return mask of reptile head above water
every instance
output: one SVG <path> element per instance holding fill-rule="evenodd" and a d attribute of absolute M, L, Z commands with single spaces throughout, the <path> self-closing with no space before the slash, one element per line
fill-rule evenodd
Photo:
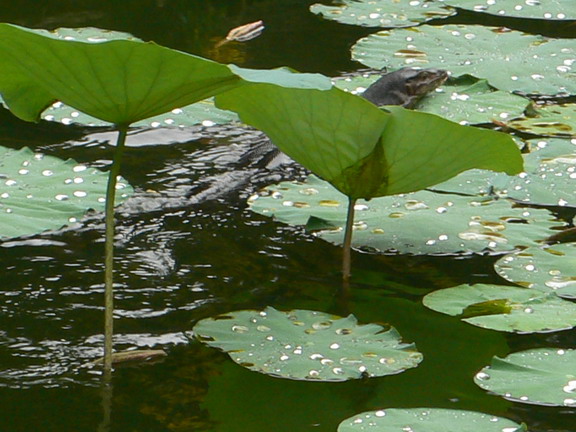
<path fill-rule="evenodd" d="M 384 75 L 370 86 L 362 95 L 366 99 L 378 106 L 389 105 L 399 105 L 409 108 L 413 108 L 421 98 L 445 82 L 448 77 L 448 73 L 444 70 L 438 69 L 424 69 L 404 68 Z"/>

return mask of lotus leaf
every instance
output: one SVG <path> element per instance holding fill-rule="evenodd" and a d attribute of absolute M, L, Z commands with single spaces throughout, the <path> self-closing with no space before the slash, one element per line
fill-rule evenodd
<path fill-rule="evenodd" d="M 519 425 L 507 419 L 491 415 L 469 411 L 435 408 L 412 408 L 408 409 L 396 408 L 391 408 L 362 413 L 343 421 L 339 426 L 337 432 L 357 432 L 361 431 L 380 432 L 413 431 L 440 432 L 450 431 L 469 432 L 527 432 L 525 425 Z"/>
<path fill-rule="evenodd" d="M 494 89 L 489 86 L 486 80 L 479 80 L 469 76 L 450 79 L 443 85 L 419 101 L 416 110 L 431 113 L 461 124 L 474 124 L 489 123 L 495 120 L 501 122 L 506 119 L 520 117 L 529 104 L 529 100 L 523 97 Z M 378 79 L 379 75 L 366 75 L 333 80 L 335 85 L 354 94 L 362 94 L 365 89 Z"/>
<path fill-rule="evenodd" d="M 544 1 L 536 0 L 446 0 L 445 4 L 455 7 L 500 16 L 534 19 L 557 20 L 576 20 L 576 3 L 571 0 L 548 0 Z"/>
<path fill-rule="evenodd" d="M 548 332 L 568 329 L 576 326 L 576 305 L 568 301 L 561 299 L 553 293 L 546 293 L 538 290 L 518 287 L 480 284 L 475 285 L 461 285 L 456 287 L 435 291 L 425 296 L 423 300 L 424 305 L 436 311 L 450 315 L 459 316 L 466 322 L 481 327 L 501 331 L 521 333 L 529 333 Z"/>
<path fill-rule="evenodd" d="M 560 297 L 576 299 L 576 243 L 556 245 L 544 248 L 531 247 L 516 253 L 505 256 L 495 263 L 495 268 L 498 274 L 509 281 L 522 286 L 548 292 L 553 291 Z"/>
<path fill-rule="evenodd" d="M 415 112 L 398 107 L 388 107 L 388 112 L 383 112 L 369 102 L 336 88 L 326 91 L 292 89 L 262 84 L 255 84 L 240 87 L 217 96 L 216 103 L 218 107 L 239 112 L 242 121 L 264 131 L 278 147 L 292 158 L 331 183 L 350 198 L 365 198 L 409 192 L 422 189 L 450 178 L 460 172 L 473 168 L 483 168 L 515 174 L 521 170 L 521 157 L 512 139 L 505 134 L 461 126 L 433 115 Z"/>
<path fill-rule="evenodd" d="M 521 118 L 517 118 L 506 123 L 507 127 L 526 133 L 545 136 L 556 137 L 576 137 L 576 104 L 564 104 L 562 105 L 549 105 L 538 107 L 535 113 Z"/>
<path fill-rule="evenodd" d="M 559 406 L 576 407 L 576 376 L 575 372 L 576 356 L 576 350 L 553 348 L 541 348 L 513 353 L 504 358 L 494 357 L 490 366 L 483 368 L 475 377 L 475 383 L 483 389 L 500 395 L 507 399 L 523 403 L 550 406 Z"/>
<path fill-rule="evenodd" d="M 27 148 L 16 150 L 0 147 L 0 177 L 1 181 L 0 192 L 0 237 L 15 237 L 39 233 L 49 229 L 57 229 L 77 221 L 90 209 L 103 211 L 107 178 L 107 174 L 71 160 L 64 160 L 34 152 Z M 117 186 L 121 191 L 116 202 L 118 204 L 131 194 L 132 188 L 122 180 Z"/>
<path fill-rule="evenodd" d="M 556 139 L 536 140 L 529 143 L 531 152 L 523 155 L 524 159 L 525 172 L 515 176 L 509 176 L 499 173 L 494 173 L 484 170 L 471 170 L 460 174 L 452 179 L 431 188 L 438 191 L 482 196 L 491 195 L 508 198 L 532 204 L 547 206 L 576 207 L 576 202 L 574 193 L 576 182 L 576 147 L 571 141 Z"/>
<path fill-rule="evenodd" d="M 388 68 L 395 69 L 406 66 L 439 68 L 448 70 L 455 76 L 470 74 L 476 77 L 487 79 L 490 85 L 501 90 L 521 92 L 531 94 L 572 94 L 576 88 L 576 78 L 571 67 L 576 57 L 576 49 L 571 40 L 551 39 L 498 28 L 470 25 L 449 25 L 437 27 L 424 25 L 416 28 L 382 31 L 359 40 L 352 49 L 353 58 L 363 64 L 376 69 Z"/>
<path fill-rule="evenodd" d="M 552 222 L 550 214 L 545 210 L 513 208 L 508 201 L 461 197 L 457 195 L 441 194 L 424 191 L 400 196 L 376 198 L 369 201 L 358 201 L 356 205 L 356 216 L 352 246 L 366 250 L 381 252 L 396 250 L 402 253 L 424 254 L 467 253 L 473 252 L 514 250 L 517 246 L 533 244 L 553 234 L 548 228 L 561 223 Z M 284 182 L 274 186 L 269 186 L 249 200 L 251 210 L 261 214 L 274 217 L 279 221 L 295 225 L 307 225 L 319 238 L 341 245 L 343 238 L 343 227 L 346 217 L 346 197 L 322 180 L 312 176 L 305 182 Z"/>
<path fill-rule="evenodd" d="M 353 315 L 344 318 L 316 311 L 298 310 L 282 312 L 268 306 L 264 311 L 244 310 L 202 320 L 195 325 L 194 332 L 199 341 L 227 352 L 235 362 L 249 369 L 273 376 L 292 379 L 316 381 L 342 381 L 357 378 L 395 374 L 416 366 L 422 359 L 422 355 L 410 344 L 403 344 L 396 330 L 392 328 L 387 329 L 377 324 L 359 325 Z"/>
<path fill-rule="evenodd" d="M 4 60 L 0 63 L 0 89 L 4 101 L 15 115 L 27 121 L 37 121 L 44 110 L 54 102 L 59 101 L 89 115 L 104 121 L 125 126 L 147 118 L 156 116 L 207 98 L 237 86 L 256 81 L 296 87 L 329 89 L 331 84 L 325 76 L 310 74 L 297 74 L 285 69 L 266 71 L 258 71 L 223 65 L 216 62 L 159 46 L 153 43 L 145 43 L 133 40 L 90 41 L 63 40 L 55 36 L 46 37 L 46 31 L 36 31 L 8 24 L 0 24 L 0 54 Z"/>
<path fill-rule="evenodd" d="M 371 27 L 408 27 L 437 18 L 444 18 L 452 15 L 456 12 L 445 7 L 442 3 L 431 0 L 399 0 L 392 2 L 388 0 L 344 0 L 343 4 L 335 6 L 328 6 L 321 4 L 314 4 L 310 7 L 310 11 L 321 16 L 326 19 L 336 21 L 341 23 Z"/>

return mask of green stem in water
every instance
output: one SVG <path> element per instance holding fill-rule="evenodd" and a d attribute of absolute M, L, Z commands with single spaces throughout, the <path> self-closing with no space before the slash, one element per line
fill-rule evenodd
<path fill-rule="evenodd" d="M 114 233 L 115 231 L 114 220 L 114 214 L 117 178 L 120 172 L 121 162 L 123 152 L 128 128 L 125 126 L 118 126 L 118 132 L 119 132 L 114 153 L 113 162 L 109 174 L 106 195 L 105 220 L 105 323 L 104 364 L 104 377 L 110 379 L 112 368 L 113 334 L 113 317 L 114 305 L 113 282 Z"/>
<path fill-rule="evenodd" d="M 356 202 L 356 198 L 348 198 L 348 206 L 344 240 L 343 249 L 342 272 L 345 289 L 348 285 L 350 280 L 351 270 L 351 245 L 353 228 L 354 218 L 354 209 Z"/>

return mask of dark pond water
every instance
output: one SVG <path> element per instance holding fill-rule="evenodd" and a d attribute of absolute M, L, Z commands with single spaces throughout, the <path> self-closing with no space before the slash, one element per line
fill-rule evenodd
<path fill-rule="evenodd" d="M 231 165 L 260 135 L 223 126 L 203 129 L 148 131 L 132 134 L 122 173 L 137 190 L 137 203 L 124 208 L 119 216 L 116 261 L 117 273 L 116 348 L 163 348 L 170 355 L 160 364 L 115 370 L 110 431 L 162 431 L 277 432 L 334 431 L 342 419 L 365 410 L 386 407 L 445 407 L 476 410 L 526 422 L 533 431 L 576 431 L 576 411 L 514 404 L 483 392 L 472 383 L 472 376 L 495 355 L 541 346 L 575 346 L 575 331 L 535 336 L 510 336 L 469 326 L 424 308 L 419 301 L 428 291 L 467 282 L 497 282 L 491 258 L 411 257 L 354 255 L 355 282 L 349 309 L 362 322 L 386 322 L 396 327 L 407 341 L 415 342 L 426 359 L 420 367 L 395 376 L 335 384 L 286 381 L 250 372 L 231 362 L 225 355 L 190 340 L 190 331 L 196 320 L 222 312 L 271 305 L 279 309 L 295 308 L 339 312 L 338 300 L 340 249 L 245 210 L 245 199 L 262 183 L 248 171 L 239 171 L 232 190 L 195 203 L 184 198 L 197 181 L 229 171 Z M 103 226 L 101 218 L 93 217 L 79 228 L 0 244 L 0 258 L 3 270 L 0 288 L 0 431 L 97 431 L 104 418 L 98 375 L 82 366 L 102 352 Z M 92 26 L 125 31 L 185 51 L 249 67 L 272 67 L 287 65 L 300 70 L 336 75 L 358 69 L 349 59 L 349 46 L 371 30 L 322 21 L 308 12 L 308 0 L 168 1 L 20 1 L 7 2 L 0 11 L 0 20 L 33 27 Z M 105 168 L 111 160 L 110 133 L 48 124 L 26 125 L 2 113 L 0 136 L 3 145 L 17 148 L 27 145 L 45 153 Z M 266 33 L 250 43 L 218 51 L 213 47 L 232 27 L 259 19 L 266 20 Z M 303 174 L 295 169 L 281 175 L 292 177 Z M 553 34 L 557 28 L 531 28 Z M 462 15 L 460 22 L 477 18 Z"/>

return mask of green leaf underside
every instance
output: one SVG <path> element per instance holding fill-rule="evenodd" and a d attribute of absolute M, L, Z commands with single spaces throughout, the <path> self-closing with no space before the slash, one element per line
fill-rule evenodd
<path fill-rule="evenodd" d="M 352 315 L 345 318 L 314 311 L 298 310 L 282 312 L 268 306 L 264 311 L 238 311 L 200 321 L 194 327 L 195 336 L 204 343 L 227 352 L 235 362 L 251 370 L 282 378 L 316 381 L 341 381 L 369 376 L 379 376 L 395 374 L 416 366 L 422 359 L 422 355 L 416 351 L 413 345 L 401 343 L 399 334 L 393 328 L 387 329 L 375 324 L 359 325 Z"/>
<path fill-rule="evenodd" d="M 576 179 L 576 146 L 571 141 L 555 139 L 530 140 L 532 151 L 524 156 L 525 172 L 513 177 L 498 173 L 492 173 L 488 171 L 472 170 L 461 174 L 443 183 L 433 186 L 432 190 L 473 195 L 480 195 L 493 194 L 499 197 L 509 198 L 527 203 L 547 206 L 576 207 L 576 197 L 574 193 L 574 186 Z"/>
<path fill-rule="evenodd" d="M 436 291 L 425 296 L 423 300 L 424 305 L 436 311 L 450 315 L 461 316 L 469 306 L 489 302 L 507 302 L 506 307 L 500 309 L 500 314 L 498 308 L 488 309 L 485 314 L 462 319 L 469 323 L 481 327 L 501 331 L 521 333 L 532 333 L 558 331 L 568 329 L 576 326 L 576 305 L 568 301 L 561 299 L 554 294 L 526 288 L 494 285 L 479 284 L 475 285 L 462 285 L 455 287 Z"/>
<path fill-rule="evenodd" d="M 507 127 L 523 132 L 537 135 L 555 137 L 576 137 L 576 104 L 565 104 L 561 105 L 550 105 L 538 107 L 534 115 L 517 118 L 506 123 Z"/>
<path fill-rule="evenodd" d="M 532 19 L 559 20 L 576 20 L 576 3 L 571 0 L 522 1 L 518 0 L 492 0 L 489 2 L 485 0 L 446 0 L 444 3 L 449 6 L 505 17 L 512 17 Z"/>
<path fill-rule="evenodd" d="M 530 35 L 515 31 L 503 31 L 497 28 L 469 25 L 460 25 L 432 26 L 424 25 L 416 28 L 382 31 L 359 40 L 352 49 L 352 55 L 354 59 L 370 67 L 377 69 L 387 68 L 396 69 L 407 66 L 447 69 L 455 76 L 467 74 L 488 80 L 489 84 L 501 90 L 538 94 L 572 94 L 576 88 L 576 80 L 570 66 L 576 56 L 576 50 L 570 40 L 552 39 Z"/>
<path fill-rule="evenodd" d="M 523 426 L 504 418 L 477 412 L 436 408 L 391 408 L 362 413 L 345 420 L 339 426 L 337 432 L 358 432 L 362 431 L 383 432 L 418 431 L 435 432 L 457 431 L 462 432 L 520 432 L 528 430 Z"/>
<path fill-rule="evenodd" d="M 253 85 L 239 88 L 216 97 L 217 107 L 239 112 L 242 121 L 265 132 L 280 149 L 301 164 L 328 181 L 350 198 L 365 198 L 409 192 L 427 187 L 445 180 L 467 169 L 481 167 L 514 174 L 521 170 L 521 155 L 509 136 L 495 132 L 464 127 L 433 115 L 418 113 L 398 107 L 389 107 L 386 114 L 367 101 L 335 88 L 329 91 L 296 90 L 264 85 Z"/>
<path fill-rule="evenodd" d="M 576 244 L 569 243 L 556 245 L 544 248 L 533 247 L 503 257 L 495 263 L 495 269 L 498 274 L 509 281 L 522 286 L 546 292 L 552 291 L 562 298 L 576 299 Z"/>
<path fill-rule="evenodd" d="M 489 123 L 495 120 L 501 121 L 521 116 L 529 104 L 529 100 L 523 97 L 505 92 L 495 90 L 489 86 L 486 80 L 479 80 L 467 75 L 457 78 L 452 78 L 443 85 L 420 100 L 415 108 L 418 111 L 434 114 L 460 124 L 474 124 Z M 381 76 L 379 75 L 372 75 L 368 76 L 358 76 L 341 79 L 333 79 L 334 83 L 337 87 L 355 94 L 360 94 Z"/>
<path fill-rule="evenodd" d="M 401 253 L 428 254 L 464 253 L 488 251 L 510 251 L 519 246 L 535 245 L 553 233 L 549 228 L 563 224 L 554 221 L 547 210 L 512 208 L 511 203 L 505 200 L 489 200 L 422 191 L 402 196 L 376 198 L 367 202 L 357 201 L 356 213 L 352 243 L 354 247 L 369 251 L 380 252 L 395 250 Z M 324 240 L 337 244 L 342 244 L 346 214 L 347 198 L 327 183 L 311 175 L 306 182 L 286 182 L 267 187 L 249 200 L 251 210 L 292 225 L 306 225 L 308 229 L 321 228 L 313 234 Z"/>
<path fill-rule="evenodd" d="M 205 59 L 159 46 L 151 42 L 145 43 L 132 40 L 115 40 L 93 43 L 47 37 L 45 31 L 35 31 L 7 24 L 0 24 L 0 54 L 4 60 L 0 64 L 0 92 L 5 102 L 13 113 L 24 120 L 36 121 L 44 110 L 57 100 L 81 112 L 110 123 L 126 125 L 201 101 L 218 93 L 257 79 L 281 85 L 318 88 L 330 88 L 329 79 L 318 75 L 293 73 L 287 70 L 255 71 L 227 66 Z"/>
<path fill-rule="evenodd" d="M 341 5 L 331 6 L 316 3 L 310 7 L 310 11 L 321 16 L 325 19 L 347 24 L 371 27 L 408 27 L 437 18 L 449 17 L 456 12 L 446 8 L 440 3 L 431 1 L 398 0 L 393 2 L 386 0 L 355 1 L 345 0 Z"/>
<path fill-rule="evenodd" d="M 8 238 L 34 234 L 51 229 L 57 229 L 79 220 L 90 208 L 101 212 L 104 208 L 107 173 L 79 164 L 72 160 L 67 161 L 33 152 L 28 147 L 17 151 L 0 146 L 0 237 Z M 121 193 L 117 193 L 117 205 L 132 193 L 132 188 L 122 180 L 118 184 Z"/>
<path fill-rule="evenodd" d="M 516 402 L 549 406 L 559 406 L 576 407 L 576 375 L 573 368 L 576 363 L 576 350 L 553 348 L 540 348 L 513 353 L 504 358 L 494 357 L 490 366 L 483 369 L 475 375 L 475 383 L 482 388 Z"/>

